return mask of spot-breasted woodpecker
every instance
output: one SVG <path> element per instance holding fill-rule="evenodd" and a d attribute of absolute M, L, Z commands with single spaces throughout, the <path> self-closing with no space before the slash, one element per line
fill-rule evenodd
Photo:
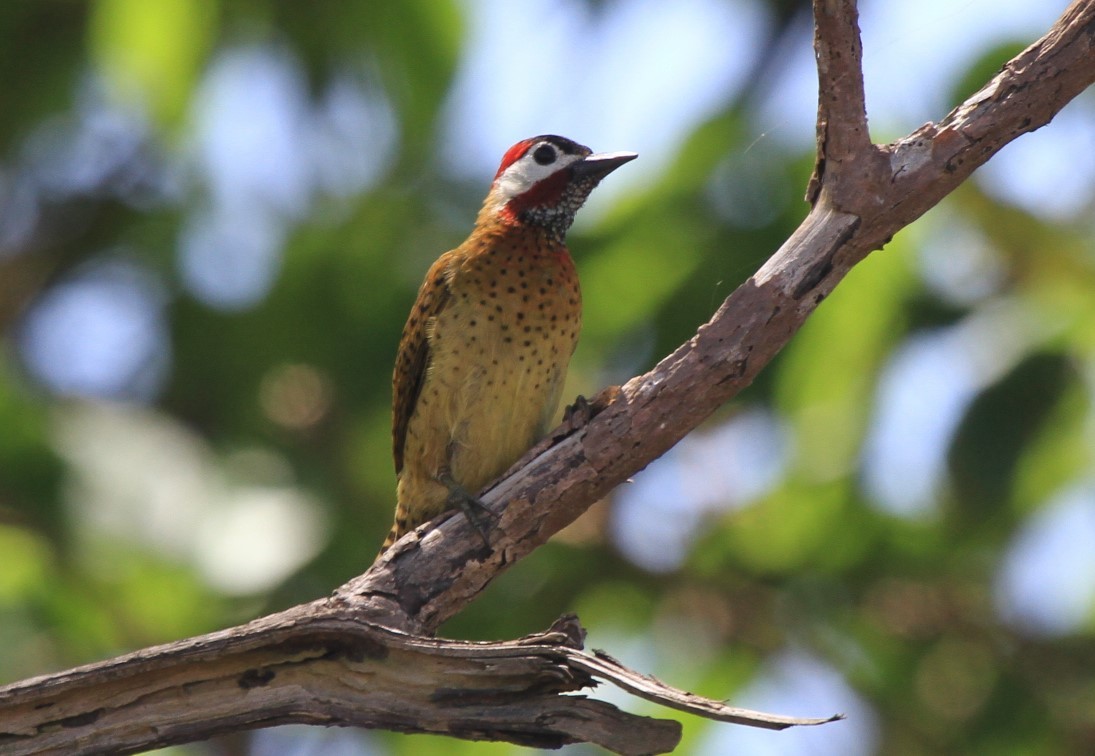
<path fill-rule="evenodd" d="M 381 552 L 410 530 L 449 509 L 461 508 L 487 542 L 476 492 L 507 469 L 548 430 L 555 417 L 567 369 L 581 327 L 581 299 L 577 274 L 564 237 L 590 192 L 608 173 L 637 156 L 630 152 L 598 153 L 561 136 L 545 135 L 523 140 L 506 151 L 470 236 L 458 247 L 442 255 L 429 269 L 403 331 L 393 376 L 393 448 L 398 481 L 395 520 Z"/>

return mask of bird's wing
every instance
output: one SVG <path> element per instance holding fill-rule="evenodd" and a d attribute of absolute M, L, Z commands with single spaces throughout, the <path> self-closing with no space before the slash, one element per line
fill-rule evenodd
<path fill-rule="evenodd" d="M 393 450 L 396 474 L 403 469 L 404 449 L 408 424 L 417 403 L 430 364 L 430 352 L 428 335 L 432 327 L 432 323 L 451 297 L 449 268 L 453 258 L 447 254 L 439 258 L 431 267 L 419 291 L 417 299 L 405 325 L 395 365 L 393 380 Z"/>

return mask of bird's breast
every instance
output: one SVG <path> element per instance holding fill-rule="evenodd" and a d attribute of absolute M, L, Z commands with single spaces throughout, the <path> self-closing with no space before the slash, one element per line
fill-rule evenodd
<path fill-rule="evenodd" d="M 451 302 L 438 317 L 430 337 L 431 357 L 429 384 L 449 401 L 443 402 L 454 447 L 453 472 L 471 488 L 490 482 L 543 435 L 554 418 L 570 358 L 578 339 L 581 317 L 581 296 L 575 269 L 565 249 L 538 255 L 516 246 L 464 259 L 450 279 Z"/>

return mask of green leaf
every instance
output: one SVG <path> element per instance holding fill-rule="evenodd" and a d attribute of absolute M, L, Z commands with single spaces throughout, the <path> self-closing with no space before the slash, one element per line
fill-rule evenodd
<path fill-rule="evenodd" d="M 94 63 L 117 97 L 145 106 L 158 122 L 175 124 L 185 112 L 193 88 L 212 43 L 217 23 L 217 5 L 215 0 L 100 0 L 95 4 L 89 25 L 89 45 Z"/>
<path fill-rule="evenodd" d="M 778 408 L 790 421 L 794 429 L 797 465 L 810 479 L 829 480 L 853 469 L 869 418 L 873 390 L 879 366 L 900 337 L 906 315 L 903 308 L 916 283 L 908 262 L 910 251 L 906 234 L 900 234 L 883 250 L 877 252 L 851 271 L 844 282 L 822 303 L 785 350 L 777 366 L 775 400 Z"/>

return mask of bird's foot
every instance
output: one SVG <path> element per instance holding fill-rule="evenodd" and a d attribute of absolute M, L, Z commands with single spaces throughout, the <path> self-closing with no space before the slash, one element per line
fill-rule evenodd
<path fill-rule="evenodd" d="M 585 425 L 617 398 L 621 390 L 620 386 L 607 386 L 591 399 L 587 399 L 582 395 L 578 395 L 573 404 L 569 405 L 564 409 L 563 420 L 564 425 L 573 428 Z"/>
<path fill-rule="evenodd" d="M 590 419 L 591 407 L 588 399 L 583 395 L 579 394 L 572 404 L 566 406 L 563 413 L 563 423 L 570 425 L 578 425 L 583 424 Z"/>
<path fill-rule="evenodd" d="M 490 548 L 489 533 L 489 523 L 483 521 L 496 519 L 495 513 L 480 499 L 468 491 L 455 481 L 450 472 L 444 470 L 438 477 L 438 481 L 449 489 L 449 494 L 447 502 L 449 508 L 457 508 L 462 512 L 479 535 L 485 545 Z"/>

